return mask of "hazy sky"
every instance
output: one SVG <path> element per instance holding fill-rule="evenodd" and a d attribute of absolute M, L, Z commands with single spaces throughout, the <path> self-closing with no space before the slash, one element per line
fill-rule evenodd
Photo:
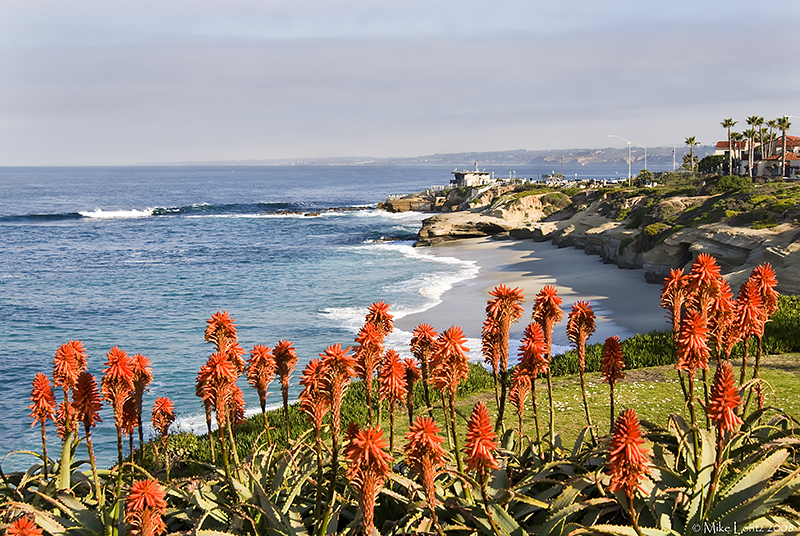
<path fill-rule="evenodd" d="M 651 1 L 647 0 L 451 0 L 284 0 L 102 0 L 0 0 L 0 165 L 130 164 L 134 163 L 345 156 L 411 156 L 446 152 L 626 146 L 609 133 L 649 146 L 681 144 L 688 135 L 708 145 L 726 137 L 719 121 L 732 116 L 744 130 L 746 116 L 800 115 L 799 1 L 783 0 L 761 3 L 750 0 Z"/>

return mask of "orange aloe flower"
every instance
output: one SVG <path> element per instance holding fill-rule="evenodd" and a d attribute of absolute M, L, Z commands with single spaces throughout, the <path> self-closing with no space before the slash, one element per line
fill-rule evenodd
<path fill-rule="evenodd" d="M 519 349 L 518 355 L 520 359 L 519 366 L 522 369 L 533 379 L 541 373 L 545 373 L 549 368 L 550 363 L 549 356 L 546 352 L 546 346 L 543 332 L 541 327 L 538 323 L 532 322 L 525 328 Z"/>
<path fill-rule="evenodd" d="M 405 368 L 404 364 L 396 350 L 390 349 L 385 354 L 379 373 L 379 381 L 380 385 L 379 392 L 382 400 L 389 400 L 392 404 L 397 401 L 402 401 L 405 397 L 407 393 L 405 378 Z"/>
<path fill-rule="evenodd" d="M 750 278 L 754 280 L 761 295 L 764 309 L 767 317 L 771 316 L 778 308 L 780 295 L 775 289 L 778 283 L 774 270 L 770 263 L 763 263 L 755 268 L 752 272 Z"/>
<path fill-rule="evenodd" d="M 306 365 L 300 380 L 300 385 L 304 387 L 299 396 L 301 404 L 301 408 L 309 417 L 317 433 L 321 432 L 323 418 L 330 409 L 330 400 L 328 396 L 329 382 L 327 371 L 323 366 L 321 359 L 314 359 Z"/>
<path fill-rule="evenodd" d="M 614 336 L 606 339 L 604 343 L 601 359 L 601 376 L 604 382 L 609 383 L 610 393 L 610 418 L 611 426 L 613 427 L 615 411 L 614 406 L 614 387 L 617 381 L 624 379 L 626 375 L 621 371 L 625 368 L 624 361 L 624 356 L 620 340 L 618 336 Z"/>
<path fill-rule="evenodd" d="M 131 451 L 133 451 L 133 434 L 138 426 L 138 422 L 137 403 L 134 397 L 129 397 L 124 401 L 123 409 L 122 430 L 124 434 L 130 436 L 131 442 Z"/>
<path fill-rule="evenodd" d="M 381 401 L 388 400 L 390 405 L 390 452 L 393 452 L 394 441 L 394 424 L 395 404 L 398 402 L 403 402 L 407 394 L 405 375 L 405 366 L 398 353 L 394 349 L 389 349 L 385 355 L 379 373 L 379 396 Z"/>
<path fill-rule="evenodd" d="M 740 287 L 737 302 L 737 312 L 739 328 L 742 335 L 745 340 L 752 336 L 761 337 L 763 334 L 766 318 L 760 290 L 756 281 L 752 279 L 747 279 Z"/>
<path fill-rule="evenodd" d="M 363 380 L 366 391 L 366 401 L 369 421 L 372 422 L 372 398 L 373 376 L 383 350 L 383 346 L 384 334 L 382 330 L 371 323 L 367 322 L 360 330 L 355 340 L 358 345 L 355 350 L 355 358 L 357 363 L 356 370 L 358 376 Z"/>
<path fill-rule="evenodd" d="M 411 353 L 416 358 L 419 363 L 422 376 L 426 405 L 431 408 L 429 391 L 430 379 L 430 362 L 438 335 L 431 325 L 425 324 L 419 324 L 414 330 L 412 334 L 411 345 Z"/>
<path fill-rule="evenodd" d="M 447 460 L 447 455 L 442 446 L 444 439 L 439 435 L 441 431 L 432 418 L 425 416 L 417 418 L 411 425 L 406 435 L 405 456 L 408 462 L 421 477 L 423 486 L 434 525 L 438 525 L 435 510 L 436 503 L 434 482 L 439 469 L 443 467 Z"/>
<path fill-rule="evenodd" d="M 7 536 L 42 536 L 42 530 L 37 526 L 33 520 L 26 516 L 16 519 L 6 530 Z"/>
<path fill-rule="evenodd" d="M 714 258 L 710 255 L 702 252 L 695 260 L 692 266 L 687 287 L 688 292 L 693 296 L 693 304 L 694 308 L 700 311 L 705 311 L 711 302 L 719 292 L 721 283 L 723 280 L 720 273 L 720 268 Z"/>
<path fill-rule="evenodd" d="M 73 407 L 76 413 L 76 417 L 79 422 L 82 422 L 87 430 L 98 422 L 102 422 L 99 413 L 102 407 L 102 400 L 94 376 L 84 370 L 79 376 L 77 384 L 74 390 L 74 396 Z"/>
<path fill-rule="evenodd" d="M 166 527 L 162 518 L 166 511 L 165 491 L 156 480 L 146 479 L 134 482 L 131 486 L 126 505 L 126 520 L 131 526 L 129 534 L 137 536 L 154 536 L 166 532 Z"/>
<path fill-rule="evenodd" d="M 216 313 L 212 314 L 211 318 L 207 320 L 207 327 L 205 331 L 205 340 L 216 345 L 218 350 L 222 349 L 224 345 L 224 341 L 235 340 L 237 336 L 237 333 L 235 321 L 227 311 L 220 310 Z"/>
<path fill-rule="evenodd" d="M 493 344 L 494 349 L 489 352 L 497 356 L 492 360 L 494 371 L 500 370 L 500 384 L 502 393 L 500 399 L 499 422 L 502 418 L 505 398 L 506 378 L 508 366 L 508 351 L 510 326 L 521 318 L 524 310 L 520 304 L 524 299 L 524 293 L 518 288 L 511 289 L 504 285 L 499 285 L 489 292 L 492 299 L 488 300 L 486 308 L 487 321 L 484 325 L 484 331 L 488 336 L 488 341 L 484 338 L 484 354 L 486 343 Z"/>
<path fill-rule="evenodd" d="M 479 480 L 483 483 L 487 470 L 499 468 L 494 454 L 497 449 L 496 435 L 491 423 L 488 409 L 482 401 L 474 406 L 468 425 L 464 452 L 466 456 L 467 470 L 476 470 L 479 474 Z"/>
<path fill-rule="evenodd" d="M 44 468 L 44 473 L 46 478 L 48 467 L 47 462 L 46 425 L 47 418 L 55 422 L 56 416 L 56 401 L 52 386 L 47 376 L 40 372 L 38 372 L 33 380 L 30 398 L 32 403 L 27 408 L 31 410 L 30 416 L 33 420 L 31 427 L 35 426 L 37 422 L 41 424 L 41 435 L 43 452 Z"/>
<path fill-rule="evenodd" d="M 152 410 L 152 419 L 151 421 L 154 428 L 163 437 L 168 435 L 169 427 L 175 421 L 174 404 L 168 397 L 158 397 L 155 401 Z"/>
<path fill-rule="evenodd" d="M 141 354 L 135 354 L 132 359 L 132 364 L 134 375 L 133 381 L 136 405 L 136 424 L 139 429 L 139 439 L 140 449 L 144 445 L 143 440 L 142 413 L 143 395 L 148 385 L 152 382 L 153 378 L 151 363 L 147 357 Z"/>
<path fill-rule="evenodd" d="M 232 425 L 237 426 L 245 422 L 245 416 L 246 404 L 244 398 L 244 394 L 240 387 L 234 383 L 232 386 L 232 394 L 231 401 L 229 404 L 229 417 Z"/>
<path fill-rule="evenodd" d="M 393 460 L 392 456 L 384 450 L 387 446 L 386 442 L 382 437 L 382 429 L 378 426 L 373 428 L 367 428 L 363 430 L 355 430 L 346 448 L 346 456 L 349 462 L 347 474 L 351 484 L 358 493 L 363 519 L 363 535 L 372 536 L 374 529 L 374 509 L 376 500 L 390 470 L 390 464 Z"/>
<path fill-rule="evenodd" d="M 671 313 L 669 320 L 676 338 L 679 331 L 681 318 L 684 305 L 690 299 L 690 293 L 688 289 L 690 276 L 684 273 L 683 270 L 671 269 L 669 276 L 665 278 L 661 293 L 661 306 Z"/>
<path fill-rule="evenodd" d="M 586 341 L 595 330 L 595 315 L 591 306 L 588 301 L 578 301 L 573 304 L 571 312 L 568 316 L 567 329 L 568 338 L 573 344 L 577 350 L 579 367 L 581 371 L 585 371 L 585 347 Z"/>
<path fill-rule="evenodd" d="M 648 451 L 641 446 L 646 442 L 642 436 L 639 421 L 635 411 L 630 408 L 621 413 L 614 426 L 609 451 L 609 459 L 606 465 L 608 472 L 611 476 L 610 491 L 623 490 L 630 499 L 636 489 L 641 489 L 641 480 L 651 473 L 649 467 L 650 461 Z"/>
<path fill-rule="evenodd" d="M 279 340 L 273 351 L 276 367 L 275 371 L 281 383 L 281 387 L 283 402 L 286 427 L 287 441 L 290 433 L 289 425 L 288 408 L 288 392 L 291 375 L 295 367 L 298 357 L 292 342 Z"/>
<path fill-rule="evenodd" d="M 551 350 L 553 328 L 563 317 L 563 312 L 560 307 L 562 300 L 557 294 L 557 289 L 550 285 L 546 285 L 536 296 L 534 304 L 533 320 L 540 324 L 545 336 L 546 351 L 549 354 Z"/>
<path fill-rule="evenodd" d="M 365 319 L 365 323 L 369 323 L 374 325 L 385 335 L 387 335 L 393 331 L 393 316 L 389 311 L 389 304 L 382 301 L 373 303 L 368 309 L 368 313 Z"/>
<path fill-rule="evenodd" d="M 76 421 L 83 422 L 84 426 L 86 443 L 89 455 L 93 478 L 95 486 L 95 498 L 101 501 L 100 505 L 102 508 L 102 503 L 99 480 L 96 468 L 96 460 L 93 448 L 91 429 L 98 422 L 102 422 L 99 416 L 99 411 L 102 409 L 101 398 L 95 378 L 87 371 L 84 371 L 79 375 L 77 384 L 73 391 L 74 400 L 73 405 L 76 415 Z"/>
<path fill-rule="evenodd" d="M 604 343 L 602 354 L 601 373 L 604 382 L 611 384 L 619 381 L 625 378 L 624 372 L 622 372 L 625 367 L 624 360 L 624 354 L 622 349 L 621 342 L 618 336 L 614 336 L 606 339 Z"/>
<path fill-rule="evenodd" d="M 723 353 L 726 346 L 726 339 L 730 330 L 730 326 L 735 323 L 736 314 L 735 301 L 729 285 L 724 279 L 721 283 L 719 293 L 712 301 L 707 311 L 710 335 L 709 340 L 713 342 L 718 362 L 723 357 Z"/>
<path fill-rule="evenodd" d="M 455 396 L 459 384 L 469 376 L 468 362 L 466 353 L 468 349 L 465 345 L 466 339 L 461 328 L 454 325 L 440 335 L 437 339 L 432 361 L 432 383 L 435 388 L 441 390 L 447 390 L 451 396 Z"/>
<path fill-rule="evenodd" d="M 697 368 L 708 370 L 708 360 L 710 353 L 706 342 L 708 338 L 707 318 L 702 314 L 693 310 L 687 313 L 686 317 L 682 320 L 682 324 L 677 347 L 677 358 L 676 369 L 686 371 L 693 375 Z"/>
<path fill-rule="evenodd" d="M 330 389 L 328 393 L 332 412 L 332 434 L 337 444 L 341 429 L 341 404 L 345 389 L 350 382 L 350 378 L 354 376 L 354 368 L 356 364 L 354 356 L 348 353 L 351 348 L 343 350 L 338 342 L 337 344 L 328 347 L 324 353 L 319 355 L 322 359 L 322 366 L 329 371 Z"/>
<path fill-rule="evenodd" d="M 496 383 L 497 374 L 500 367 L 501 353 L 500 332 L 500 328 L 497 318 L 489 316 L 484 322 L 481 335 L 482 347 L 482 353 L 484 356 L 484 362 L 490 366 Z"/>
<path fill-rule="evenodd" d="M 256 389 L 259 397 L 262 414 L 265 414 L 267 389 L 273 378 L 275 373 L 276 365 L 274 357 L 269 347 L 262 344 L 258 344 L 251 350 L 247 368 L 247 376 L 248 382 L 252 387 Z"/>
<path fill-rule="evenodd" d="M 117 430 L 118 464 L 122 465 L 122 434 L 124 426 L 124 407 L 126 399 L 133 394 L 134 387 L 133 383 L 134 375 L 131 361 L 126 352 L 115 346 L 107 353 L 106 367 L 103 371 L 101 386 L 103 398 L 110 403 L 113 409 L 115 425 Z"/>
<path fill-rule="evenodd" d="M 31 411 L 30 416 L 33 420 L 31 427 L 35 426 L 37 422 L 44 426 L 47 419 L 55 422 L 56 402 L 54 393 L 50 382 L 45 374 L 38 372 L 34 378 L 30 397 L 31 403 L 28 407 Z"/>
<path fill-rule="evenodd" d="M 716 371 L 709 399 L 707 410 L 708 417 L 716 424 L 720 435 L 724 435 L 728 431 L 733 432 L 743 421 L 736 415 L 736 409 L 741 402 L 738 389 L 736 388 L 734 374 L 731 363 L 727 361 L 722 361 Z"/>
<path fill-rule="evenodd" d="M 55 386 L 62 386 L 65 391 L 74 387 L 77 381 L 78 375 L 87 368 L 87 356 L 85 350 L 81 341 L 75 341 L 71 340 L 66 343 L 61 345 L 57 350 L 53 362 L 54 366 L 53 377 L 53 382 Z"/>

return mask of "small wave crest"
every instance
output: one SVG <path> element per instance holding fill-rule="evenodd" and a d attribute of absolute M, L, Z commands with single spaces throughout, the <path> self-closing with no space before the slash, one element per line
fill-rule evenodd
<path fill-rule="evenodd" d="M 99 219 L 114 219 L 141 218 L 153 216 L 153 209 L 135 210 L 114 210 L 106 211 L 101 209 L 97 209 L 93 211 L 82 211 L 78 213 L 84 218 Z"/>

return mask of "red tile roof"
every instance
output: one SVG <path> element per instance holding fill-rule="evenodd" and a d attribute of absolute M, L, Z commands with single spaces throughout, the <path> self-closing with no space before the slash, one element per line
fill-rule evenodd
<path fill-rule="evenodd" d="M 726 150 L 730 147 L 727 141 L 719 141 L 716 145 L 716 149 Z M 747 145 L 745 141 L 741 141 L 737 142 L 733 142 L 735 149 L 745 149 Z M 788 142 L 789 137 L 787 137 Z"/>
<path fill-rule="evenodd" d="M 786 161 L 800 160 L 800 156 L 792 152 L 786 152 Z M 765 160 L 772 161 L 781 161 L 781 154 L 779 153 L 766 158 Z"/>

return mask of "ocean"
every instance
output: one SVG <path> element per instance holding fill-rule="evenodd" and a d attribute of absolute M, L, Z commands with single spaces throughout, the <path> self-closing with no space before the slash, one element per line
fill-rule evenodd
<path fill-rule="evenodd" d="M 146 422 L 155 397 L 166 396 L 174 400 L 180 430 L 204 430 L 203 405 L 195 395 L 196 374 L 213 350 L 203 337 L 207 318 L 219 310 L 227 310 L 236 320 L 240 342 L 247 352 L 257 343 L 273 347 L 279 339 L 293 341 L 299 356 L 289 395 L 293 400 L 299 392 L 298 378 L 305 364 L 334 343 L 351 346 L 371 302 L 386 300 L 397 317 L 434 307 L 453 283 L 477 276 L 476 263 L 430 253 L 411 246 L 425 213 L 389 214 L 374 207 L 389 195 L 415 192 L 450 181 L 450 168 L 365 166 L 265 167 L 0 168 L 0 304 L 0 356 L 3 391 L 0 397 L 0 460 L 4 471 L 28 468 L 36 459 L 19 451 L 41 451 L 39 427 L 31 428 L 28 407 L 31 383 L 37 371 L 52 376 L 52 358 L 58 346 L 70 340 L 82 340 L 88 352 L 89 369 L 99 380 L 108 351 L 115 346 L 150 358 L 155 378 L 144 398 Z M 113 415 L 107 406 L 93 435 L 100 466 L 112 466 L 116 456 Z M 386 343 L 406 354 L 410 334 L 396 329 Z M 259 410 L 257 392 L 240 379 L 250 414 Z M 274 408 L 280 404 L 279 383 L 271 384 L 267 403 Z M 58 455 L 56 428 L 48 424 L 49 452 Z M 551 171 L 517 169 L 516 176 L 537 176 Z M 512 169 L 496 169 L 497 176 L 508 176 Z M 606 170 L 591 176 L 614 177 Z"/>

